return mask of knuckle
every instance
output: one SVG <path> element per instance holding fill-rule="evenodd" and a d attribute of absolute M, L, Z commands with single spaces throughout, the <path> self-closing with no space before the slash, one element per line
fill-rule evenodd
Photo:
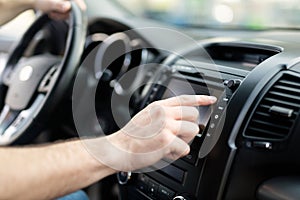
<path fill-rule="evenodd" d="M 204 95 L 200 95 L 199 98 L 199 102 L 204 102 L 205 100 L 205 96 Z"/>
<path fill-rule="evenodd" d="M 205 105 L 209 103 L 209 99 L 207 95 L 200 95 L 200 96 L 198 100 L 199 104 L 201 105 Z"/>
<path fill-rule="evenodd" d="M 152 103 L 147 106 L 147 107 L 150 111 L 153 110 L 157 109 L 158 107 L 162 107 L 161 106 L 158 101 L 156 101 Z"/>
<path fill-rule="evenodd" d="M 165 115 L 165 111 L 163 110 L 165 110 L 163 106 L 162 106 L 157 103 L 152 103 L 154 104 L 150 104 L 149 109 L 149 110 L 154 117 L 159 117 L 157 118 L 164 117 Z"/>
<path fill-rule="evenodd" d="M 197 108 L 193 107 L 191 107 L 191 109 L 190 113 L 192 113 L 192 117 L 194 121 L 195 120 L 196 121 L 199 117 L 199 112 Z"/>
<path fill-rule="evenodd" d="M 155 101 L 150 104 L 149 105 L 150 107 L 155 106 L 156 106 L 160 105 L 159 101 Z"/>
<path fill-rule="evenodd" d="M 60 11 L 61 6 L 61 2 L 57 1 L 55 2 L 53 2 L 52 7 L 53 5 L 53 9 L 57 10 L 55 11 Z"/>
<path fill-rule="evenodd" d="M 180 147 L 176 147 L 175 149 L 175 147 L 167 149 L 166 154 L 166 155 L 169 159 L 176 160 L 188 154 L 190 150 L 190 149 L 189 145 L 185 144 L 181 144 Z"/>
<path fill-rule="evenodd" d="M 192 124 L 191 127 L 192 131 L 191 131 L 193 135 L 195 135 L 199 133 L 200 129 L 198 125 L 196 124 Z"/>
<path fill-rule="evenodd" d="M 166 146 L 166 145 L 170 144 L 171 140 L 171 138 L 172 137 L 168 136 L 168 132 L 167 131 L 163 131 L 159 138 L 159 142 L 162 146 Z"/>
<path fill-rule="evenodd" d="M 182 95 L 179 97 L 182 102 L 186 102 L 190 100 L 190 96 L 188 95 Z"/>
<path fill-rule="evenodd" d="M 194 124 L 194 128 L 193 126 L 194 130 L 193 132 L 195 136 L 196 135 L 200 132 L 200 128 L 199 128 L 198 124 Z"/>

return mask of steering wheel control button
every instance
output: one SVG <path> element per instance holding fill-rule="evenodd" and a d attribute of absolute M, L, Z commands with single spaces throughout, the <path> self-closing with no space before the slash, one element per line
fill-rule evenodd
<path fill-rule="evenodd" d="M 24 117 L 20 115 L 19 115 L 12 125 L 13 126 L 17 128 L 19 127 L 24 123 L 25 117 Z"/>
<path fill-rule="evenodd" d="M 6 97 L 5 102 L 11 109 L 16 110 L 23 110 L 27 108 L 34 99 L 36 95 L 36 92 L 43 78 L 48 71 L 53 66 L 61 60 L 61 58 L 55 56 L 47 55 L 38 55 L 27 59 L 25 62 L 17 66 L 12 76 L 11 80 Z"/>
<path fill-rule="evenodd" d="M 31 77 L 33 73 L 33 69 L 32 67 L 28 65 L 28 66 L 23 67 L 20 72 L 19 75 L 19 80 L 22 81 L 28 81 Z"/>
<path fill-rule="evenodd" d="M 57 77 L 58 73 L 57 75 L 57 67 L 55 66 L 51 68 L 44 77 L 39 86 L 38 91 L 42 93 L 44 93 L 48 92 L 51 88 L 51 87 L 55 81 Z"/>

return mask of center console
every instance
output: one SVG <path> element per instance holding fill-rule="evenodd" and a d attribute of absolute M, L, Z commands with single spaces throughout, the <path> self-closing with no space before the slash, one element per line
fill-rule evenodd
<path fill-rule="evenodd" d="M 227 143 L 230 132 L 224 132 L 226 114 L 230 112 L 227 107 L 231 99 L 250 71 L 258 64 L 272 55 L 276 54 L 277 50 L 267 47 L 244 47 L 243 44 L 212 44 L 205 47 L 213 59 L 215 64 L 211 64 L 198 60 L 194 54 L 187 59 L 176 59 L 157 74 L 157 81 L 148 88 L 146 94 L 143 99 L 142 108 L 154 101 L 162 99 L 185 94 L 212 95 L 217 97 L 218 101 L 215 105 L 199 107 L 200 118 L 199 123 L 200 131 L 190 145 L 191 149 L 190 153 L 186 156 L 174 162 L 168 166 L 153 172 L 136 174 L 122 173 L 118 174 L 122 199 L 128 199 L 151 200 L 151 199 L 170 200 L 217 199 L 219 192 L 222 188 L 221 184 L 229 154 L 229 148 Z M 257 48 L 255 51 L 250 48 Z M 225 48 L 227 53 L 223 53 Z"/>

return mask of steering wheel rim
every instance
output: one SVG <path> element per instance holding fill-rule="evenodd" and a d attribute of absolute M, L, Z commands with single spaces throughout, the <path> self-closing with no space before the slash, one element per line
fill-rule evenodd
<path fill-rule="evenodd" d="M 86 35 L 87 24 L 87 20 L 85 15 L 75 2 L 71 2 L 72 10 L 70 14 L 68 36 L 66 42 L 66 46 L 64 55 L 62 59 L 51 55 L 42 55 L 30 57 L 27 62 L 19 63 L 22 56 L 27 47 L 37 32 L 51 20 L 47 15 L 43 15 L 37 19 L 25 33 L 12 52 L 9 56 L 7 63 L 2 74 L 0 74 L 0 109 L 0 132 L 0 146 L 15 144 L 23 144 L 28 142 L 36 136 L 41 130 L 45 123 L 47 118 L 54 110 L 57 105 L 64 97 L 72 82 L 74 76 L 77 71 L 84 48 L 84 43 Z"/>

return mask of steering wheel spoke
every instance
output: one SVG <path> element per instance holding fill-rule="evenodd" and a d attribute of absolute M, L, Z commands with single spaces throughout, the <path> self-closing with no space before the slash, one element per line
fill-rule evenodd
<path fill-rule="evenodd" d="M 0 115 L 0 145 L 5 145 L 9 144 L 19 137 L 26 128 L 31 124 L 34 119 L 39 108 L 42 104 L 45 98 L 45 96 L 41 94 L 39 94 L 32 105 L 28 109 L 20 111 L 15 111 L 11 109 L 10 109 L 8 105 L 5 105 Z"/>
<path fill-rule="evenodd" d="M 5 85 L 5 86 L 9 86 L 10 85 L 11 77 L 13 73 L 13 70 L 9 69 L 5 69 L 7 70 L 4 70 L 2 74 L 2 78 L 1 83 Z"/>
<path fill-rule="evenodd" d="M 46 93 L 50 91 L 52 87 L 55 83 L 58 77 L 58 70 L 57 72 L 58 67 L 57 66 L 53 66 L 46 74 L 40 83 L 38 88 L 38 92 L 42 93 Z"/>
<path fill-rule="evenodd" d="M 15 120 L 19 113 L 18 111 L 15 111 L 11 109 L 10 108 L 8 105 L 5 105 L 0 114 L 0 135 L 2 136 L 7 128 L 11 125 L 14 120 Z"/>

